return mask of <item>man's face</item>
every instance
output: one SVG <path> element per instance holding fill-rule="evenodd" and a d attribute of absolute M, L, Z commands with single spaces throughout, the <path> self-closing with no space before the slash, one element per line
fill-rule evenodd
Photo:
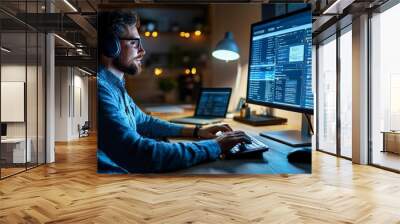
<path fill-rule="evenodd" d="M 141 42 L 136 38 L 140 38 L 136 25 L 127 26 L 126 31 L 120 38 L 121 51 L 119 57 L 115 58 L 113 62 L 116 68 L 120 70 L 126 74 L 133 75 L 137 74 L 141 72 L 141 65 L 144 54 L 145 56 L 145 51 L 142 47 Z"/>

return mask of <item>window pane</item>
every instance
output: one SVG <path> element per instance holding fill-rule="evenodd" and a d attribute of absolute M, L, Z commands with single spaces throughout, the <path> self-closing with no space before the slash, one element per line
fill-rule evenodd
<path fill-rule="evenodd" d="M 400 33 L 397 28 L 400 20 L 400 4 L 397 5 L 386 11 L 380 14 L 374 15 L 371 21 L 372 29 L 372 53 L 371 57 L 372 61 L 371 100 L 372 107 L 371 116 L 372 150 L 372 163 L 398 170 L 400 170 L 400 133 L 390 133 L 390 131 L 400 130 L 400 102 L 399 98 L 400 94 L 400 66 L 398 54 L 400 51 Z M 385 140 L 383 132 L 388 132 Z M 385 141 L 386 147 L 383 146 Z"/>
<path fill-rule="evenodd" d="M 318 51 L 318 98 L 318 145 L 319 149 L 327 152 L 336 153 L 336 42 L 335 37 L 332 37 L 331 40 L 324 43 L 319 46 Z"/>
<path fill-rule="evenodd" d="M 341 35 L 340 40 L 340 70 L 341 68 L 340 77 L 340 106 L 341 136 L 340 141 L 341 139 L 341 155 L 347 157 L 352 158 L 352 34 L 351 30 Z"/>

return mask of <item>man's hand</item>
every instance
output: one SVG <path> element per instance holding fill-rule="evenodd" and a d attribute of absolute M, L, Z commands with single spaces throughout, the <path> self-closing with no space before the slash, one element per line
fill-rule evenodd
<path fill-rule="evenodd" d="M 231 132 L 233 131 L 231 127 L 230 126 L 226 124 L 221 124 L 223 125 L 217 125 L 201 128 L 200 128 L 198 132 L 198 136 L 201 138 L 207 139 L 216 138 L 216 133 L 220 131 L 223 132 Z"/>
<path fill-rule="evenodd" d="M 216 140 L 220 147 L 222 152 L 222 154 L 226 154 L 228 150 L 229 150 L 235 146 L 236 145 L 242 143 L 251 143 L 251 138 L 242 131 L 233 131 L 231 132 L 227 132 L 222 134 L 216 138 Z"/>

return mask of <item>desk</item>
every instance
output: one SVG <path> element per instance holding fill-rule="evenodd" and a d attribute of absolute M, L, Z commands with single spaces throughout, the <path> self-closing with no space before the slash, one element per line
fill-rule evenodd
<path fill-rule="evenodd" d="M 270 147 L 269 151 L 264 152 L 262 156 L 258 159 L 251 159 L 219 160 L 194 166 L 193 167 L 175 172 L 174 174 L 298 174 L 311 173 L 311 164 L 302 164 L 304 163 L 290 164 L 285 156 L 295 148 L 291 147 L 253 134 L 250 134 Z"/>
<path fill-rule="evenodd" d="M 2 158 L 0 159 L 4 159 L 6 164 L 7 163 L 21 163 L 30 162 L 31 160 L 31 140 L 29 137 L 25 142 L 25 138 L 8 138 L 4 139 L 1 139 L 1 145 L 2 149 L 1 154 Z M 28 143 L 25 152 L 25 145 L 26 141 Z M 26 160 L 27 157 L 27 162 Z"/>
<path fill-rule="evenodd" d="M 383 148 L 382 152 L 390 152 L 398 154 L 400 154 L 400 131 L 384 131 L 380 132 L 383 134 Z"/>
<path fill-rule="evenodd" d="M 258 159 L 227 160 L 219 160 L 212 162 L 197 165 L 187 169 L 182 170 L 172 173 L 172 175 L 179 174 L 189 175 L 192 174 L 298 174 L 311 173 L 311 164 L 303 163 L 289 163 L 286 156 L 290 152 L 296 148 L 259 136 L 260 131 L 269 131 L 293 129 L 288 125 L 278 125 L 257 127 L 244 124 L 237 122 L 232 119 L 225 119 L 224 122 L 230 125 L 235 130 L 241 130 L 255 137 L 269 146 L 269 151 L 264 152 L 262 156 Z M 178 115 L 173 115 L 169 114 L 165 116 L 158 114 L 152 116 L 156 116 L 162 119 L 173 119 L 180 116 Z M 171 139 L 171 141 L 187 141 L 187 139 Z"/>

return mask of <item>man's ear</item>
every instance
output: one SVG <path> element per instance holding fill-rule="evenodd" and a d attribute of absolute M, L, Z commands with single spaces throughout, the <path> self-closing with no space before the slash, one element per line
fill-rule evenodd
<path fill-rule="evenodd" d="M 102 53 L 103 54 L 108 57 L 113 58 L 114 58 L 118 57 L 121 51 L 120 41 L 118 37 L 116 35 L 112 34 L 105 36 L 100 42 L 100 46 Z"/>

